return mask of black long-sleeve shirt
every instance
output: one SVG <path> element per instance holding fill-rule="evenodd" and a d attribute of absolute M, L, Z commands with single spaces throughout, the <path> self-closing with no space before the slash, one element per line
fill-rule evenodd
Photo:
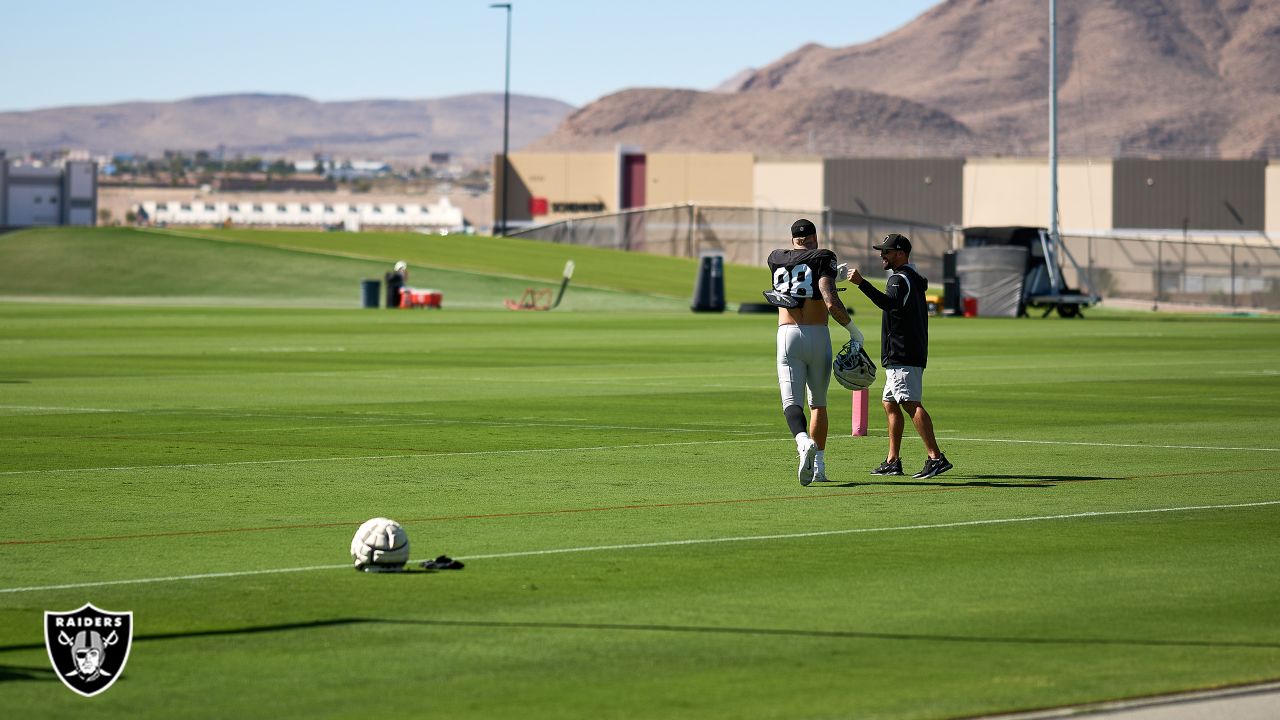
<path fill-rule="evenodd" d="M 928 285 L 927 279 L 920 275 L 911 264 L 906 264 L 892 274 L 886 283 L 886 292 L 882 292 L 866 280 L 858 287 L 882 312 L 882 345 L 881 366 L 909 366 L 926 367 L 928 351 L 928 316 L 925 295 Z"/>

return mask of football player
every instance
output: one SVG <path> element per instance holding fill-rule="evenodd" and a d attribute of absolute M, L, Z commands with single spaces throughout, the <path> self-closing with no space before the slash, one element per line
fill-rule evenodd
<path fill-rule="evenodd" d="M 835 284 L 840 270 L 834 253 L 827 249 L 819 249 L 815 225 L 807 219 L 799 219 L 791 227 L 791 247 L 772 251 L 768 258 L 773 288 L 764 293 L 765 298 L 778 308 L 777 367 L 784 417 L 795 440 L 799 458 L 798 477 L 800 484 L 806 486 L 815 481 L 826 481 L 824 454 L 828 430 L 826 395 L 830 381 L 833 356 L 828 326 L 828 315 L 848 331 L 851 341 L 861 346 L 863 338 L 840 299 Z M 811 416 L 807 424 L 801 403 L 806 394 Z"/>

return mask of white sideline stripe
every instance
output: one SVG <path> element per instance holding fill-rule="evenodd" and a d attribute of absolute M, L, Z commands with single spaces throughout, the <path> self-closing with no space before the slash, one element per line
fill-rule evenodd
<path fill-rule="evenodd" d="M 347 456 L 249 461 L 237 461 L 218 463 L 205 463 L 53 469 L 6 471 L 0 472 L 0 476 L 8 476 L 30 474 L 49 474 L 83 472 L 136 471 L 166 469 L 183 469 L 281 464 L 310 463 L 333 461 L 350 461 L 415 459 L 441 457 L 454 457 L 574 452 L 682 446 L 769 442 L 778 443 L 778 439 L 774 437 L 765 439 L 712 440 L 680 442 L 563 448 L 521 449 L 482 451 L 448 452 L 361 456 Z"/>
<path fill-rule="evenodd" d="M 470 556 L 457 558 L 467 560 L 505 558 L 622 549 L 632 549 L 688 545 L 835 536 L 854 534 L 967 527 L 1097 517 L 1221 509 L 1251 508 L 1263 506 L 1280 505 L 1280 500 L 1247 503 L 1193 506 L 1115 511 L 1093 511 L 1068 514 L 980 520 L 871 528 L 859 528 L 780 534 L 666 541 L 513 552 Z"/>
<path fill-rule="evenodd" d="M 1205 690 L 1196 690 L 1122 700 L 1087 703 L 1040 710 L 984 716 L 985 720 L 1050 720 L 1111 718 L 1115 720 L 1131 720 L 1159 718 L 1175 719 L 1232 718 L 1260 718 L 1277 716 L 1274 709 L 1280 705 L 1280 682 L 1273 681 L 1247 685 Z"/>
<path fill-rule="evenodd" d="M 202 463 L 46 469 L 0 471 L 0 476 L 93 472 L 131 471 L 202 468 L 351 461 L 365 461 L 473 456 L 505 455 L 594 451 L 683 446 L 773 442 L 784 442 L 776 438 L 710 440 L 702 441 L 555 448 L 403 454 L 389 455 L 347 456 Z M 1087 442 L 951 437 L 946 437 L 946 441 L 1101 447 L 1228 451 L 1245 452 L 1280 452 L 1280 448 L 1234 447 L 1179 445 L 1157 445 Z M 587 427 L 608 427 L 604 426 L 582 426 Z M 689 432 L 702 432 L 696 429 Z"/>
<path fill-rule="evenodd" d="M 1254 447 L 1235 447 L 1184 445 L 1167 445 L 1128 443 L 1114 443 L 1071 441 L 1001 439 L 960 437 L 948 437 L 947 440 L 971 442 L 1003 443 L 1012 444 L 1028 444 L 1124 448 L 1176 449 L 1232 451 L 1280 452 L 1280 448 Z"/>
<path fill-rule="evenodd" d="M 114 409 L 71 407 L 61 406 L 39 406 L 17 405 L 0 405 L 0 410 L 21 410 L 44 411 L 63 411 L 75 413 L 110 413 L 127 412 Z"/>
<path fill-rule="evenodd" d="M 330 565 L 245 571 L 233 571 L 217 573 L 209 573 L 166 577 L 103 581 L 43 586 L 37 586 L 0 589 L 0 594 L 39 591 L 57 590 L 120 585 L 130 585 L 220 578 L 326 570 L 351 567 L 350 563 L 341 565 Z"/>
<path fill-rule="evenodd" d="M 738 542 L 778 540 L 902 531 L 942 529 L 1084 518 L 1261 507 L 1280 505 L 1280 499 L 1245 503 L 1189 506 L 1113 511 L 1094 511 L 1066 514 L 867 528 L 855 528 L 797 533 L 676 540 L 521 551 L 465 556 L 459 556 L 459 560 L 498 559 L 547 555 Z M 196 574 L 176 576 L 8 588 L 0 588 L 0 594 L 168 582 L 340 569 L 350 569 L 350 564 L 285 568 Z M 411 565 L 423 560 L 410 560 Z"/>
<path fill-rule="evenodd" d="M 135 433 L 128 432 L 91 435 L 60 436 L 80 438 L 121 438 L 180 435 L 259 432 L 282 432 L 357 428 L 430 425 L 472 425 L 488 427 L 538 427 L 583 430 L 631 430 L 645 432 L 697 433 L 712 430 L 732 435 L 758 435 L 766 430 L 737 431 L 724 429 L 713 423 L 699 423 L 710 427 L 665 427 L 591 424 L 586 421 L 543 421 L 530 418 L 522 422 L 489 420 L 459 420 L 443 418 L 421 418 L 412 416 L 364 415 L 347 417 L 215 412 L 208 415 L 216 417 L 253 418 L 278 418 L 300 420 L 347 420 L 340 425 L 275 428 L 221 429 L 201 431 L 162 431 Z M 182 412 L 155 412 L 78 408 L 64 408 L 0 405 L 0 409 L 8 407 L 25 407 L 48 410 L 60 409 L 87 412 L 102 412 L 153 415 L 176 415 L 202 418 L 202 414 Z M 755 425 L 761 429 L 767 426 Z"/>
<path fill-rule="evenodd" d="M 209 414 L 220 417 L 305 419 L 335 420 L 344 419 L 369 421 L 390 420 L 406 425 L 460 424 L 499 427 L 541 427 L 594 430 L 629 430 L 663 432 L 703 432 L 701 428 L 659 427 L 587 424 L 542 421 L 534 422 L 519 422 L 488 420 L 456 420 L 441 418 L 421 418 L 372 414 L 342 417 L 336 416 L 302 416 L 281 414 L 216 412 Z M 993 438 L 947 437 L 948 440 L 975 442 L 1128 448 L 1183 449 L 1234 451 L 1280 452 L 1280 448 L 1236 447 L 1215 446 L 1130 444 L 1075 441 L 1028 440 Z M 353 422 L 333 428 L 363 427 Z M 721 430 L 733 434 L 757 434 L 762 431 L 736 432 Z M 170 414 L 189 415 L 185 412 L 161 413 L 148 413 L 144 414 Z M 95 412 L 136 412 L 132 411 L 98 410 Z M 939 430 L 939 434 L 956 431 Z M 373 427 L 378 425 L 370 423 L 362 426 Z M 226 432 L 242 432 L 235 429 Z M 199 431 L 213 433 L 220 431 Z M 626 447 L 645 447 L 639 445 Z"/>
<path fill-rule="evenodd" d="M 381 422 L 371 420 L 337 425 L 224 429 L 197 431 L 165 431 L 58 436 L 63 438 L 84 439 L 114 438 L 118 439 L 219 434 L 233 435 L 237 434 L 270 432 L 274 433 L 299 432 L 339 429 L 359 429 L 392 427 L 430 426 L 446 424 L 462 425 L 467 424 L 500 427 L 539 427 L 581 430 L 631 430 L 641 432 L 701 433 L 712 432 L 726 433 L 732 435 L 754 435 L 769 434 L 776 437 L 778 433 L 773 430 L 734 431 L 717 428 L 672 428 L 613 426 L 602 425 L 465 421 L 435 420 L 404 420 Z M 48 438 L 48 435 L 35 436 L 18 436 Z"/>

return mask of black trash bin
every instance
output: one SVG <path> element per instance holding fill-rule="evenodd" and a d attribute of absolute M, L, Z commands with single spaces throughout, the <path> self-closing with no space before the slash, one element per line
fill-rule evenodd
<path fill-rule="evenodd" d="M 361 281 L 362 303 L 362 308 L 379 308 L 379 298 L 381 291 L 381 281 L 377 279 L 365 279 Z"/>
<path fill-rule="evenodd" d="M 722 253 L 716 252 L 704 252 L 700 255 L 698 272 L 691 309 L 695 312 L 724 312 L 726 308 L 724 293 L 723 265 L 724 257 Z"/>

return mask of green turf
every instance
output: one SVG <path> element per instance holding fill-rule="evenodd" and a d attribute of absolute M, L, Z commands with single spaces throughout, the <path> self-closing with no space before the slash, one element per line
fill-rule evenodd
<path fill-rule="evenodd" d="M 599 281 L 600 305 L 544 314 L 473 308 L 392 312 L 326 307 L 353 293 L 350 279 L 386 263 L 282 249 L 266 235 L 252 242 L 161 238 L 175 258 L 207 257 L 193 272 L 244 284 L 147 304 L 143 278 L 94 290 L 112 302 L 54 302 L 0 302 L 0 713 L 5 717 L 349 717 L 396 711 L 412 717 L 951 718 L 1280 678 L 1280 338 L 1274 320 L 1091 314 L 1088 320 L 935 319 L 926 400 L 955 469 L 931 481 L 867 476 L 884 453 L 884 419 L 874 416 L 870 438 L 849 438 L 848 394 L 832 391 L 831 485 L 800 488 L 776 397 L 771 317 L 689 314 L 686 293 L 667 290 L 669 310 L 647 308 L 662 277 L 643 258 L 611 257 L 614 276 L 650 284 L 642 295 Z M 90 701 L 72 694 L 53 675 L 42 643 L 42 613 L 85 604 L 135 612 L 135 643 L 121 681 Z M 354 527 L 376 514 L 404 521 L 417 559 L 445 553 L 469 559 L 465 571 L 367 576 L 342 567 Z M 314 307 L 288 307 L 255 280 L 277 274 L 278 263 L 306 266 Z M 0 296 L 43 295 L 43 285 L 11 286 L 53 256 L 31 251 L 25 273 L 3 264 Z M 92 278 L 76 251 L 57 255 L 64 277 Z M 512 281 L 513 267 L 491 267 L 495 275 L 457 273 L 478 283 Z M 102 242 L 103 233 L 65 234 L 62 248 Z M 875 315 L 860 301 L 859 316 L 877 354 Z M 904 453 L 910 473 L 924 458 L 909 430 Z M 432 267 L 460 270 L 467 257 L 441 253 Z M 562 255 L 528 276 L 553 281 Z M 12 259 L 14 235 L 0 237 L 0 257 Z M 394 243 L 370 256 L 405 255 Z M 532 246 L 531 257 L 565 248 Z"/>
<path fill-rule="evenodd" d="M 505 299 L 519 300 L 527 288 L 558 290 L 566 259 L 576 259 L 575 281 L 558 310 L 650 310 L 689 307 L 690 281 L 696 271 L 692 261 L 674 258 L 637 258 L 630 272 L 631 256 L 612 251 L 573 248 L 523 241 L 467 236 L 438 237 L 404 233 L 368 234 L 298 232 L 45 228 L 0 235 L 0 299 L 107 300 L 133 304 L 359 307 L 361 279 L 380 279 L 396 259 L 409 260 L 411 285 L 442 290 L 447 308 L 503 308 Z"/>
<path fill-rule="evenodd" d="M 600 287 L 652 295 L 689 298 L 696 269 L 695 261 L 689 259 L 642 254 L 629 254 L 599 248 L 559 245 L 517 239 L 463 236 L 444 236 L 398 233 L 376 233 L 353 236 L 341 233 L 287 232 L 256 230 L 203 230 L 198 234 L 231 242 L 353 256 L 405 259 L 412 265 L 455 268 L 551 281 L 560 279 L 566 259 L 574 260 L 576 268 L 574 280 L 576 286 Z M 758 268 L 730 265 L 725 268 L 726 295 L 729 302 L 761 302 L 760 290 L 768 289 L 767 276 L 762 283 Z"/>

